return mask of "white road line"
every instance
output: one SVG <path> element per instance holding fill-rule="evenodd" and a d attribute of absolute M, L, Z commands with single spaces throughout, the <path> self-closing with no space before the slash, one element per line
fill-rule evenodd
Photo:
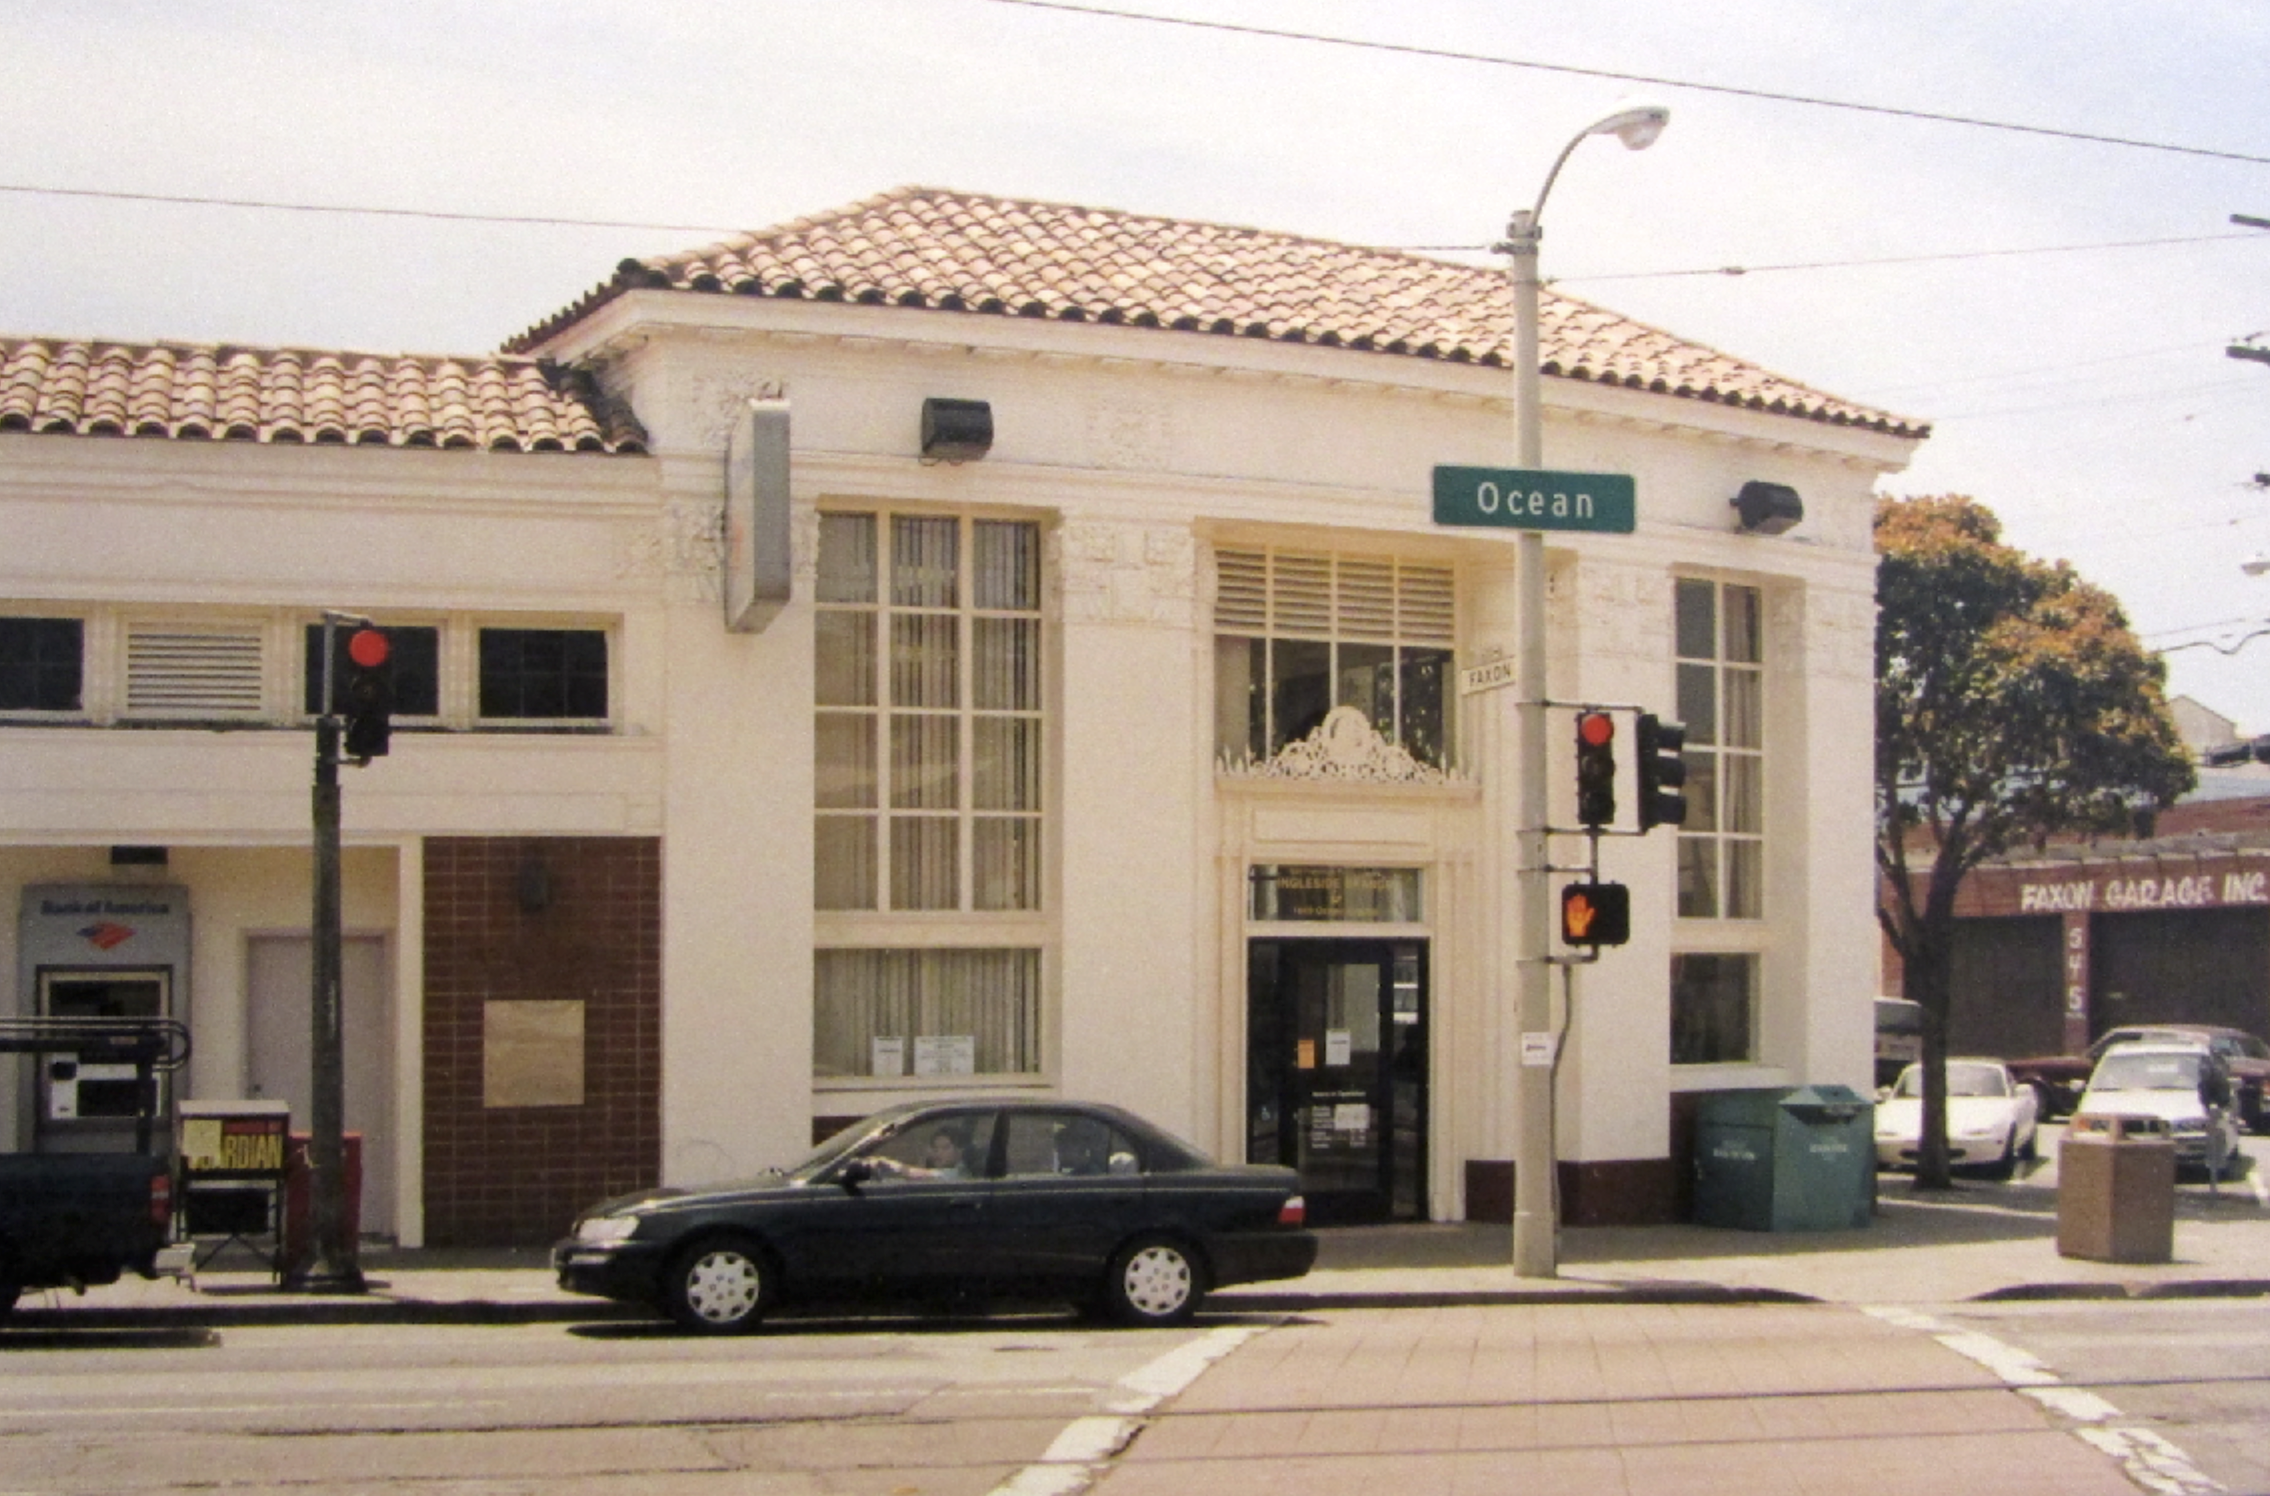
<path fill-rule="evenodd" d="M 2165 1496 L 2212 1496 L 2227 1489 L 2200 1471 L 2180 1448 L 2152 1429 L 2135 1426 L 2117 1428 L 2102 1426 L 2125 1416 L 2113 1404 L 2091 1391 L 2067 1387 L 2034 1356 L 1982 1333 L 1958 1329 L 1930 1316 L 1898 1306 L 1868 1306 L 1861 1311 L 1888 1324 L 1932 1335 L 1939 1343 L 1988 1369 L 2023 1395 L 2083 1426 L 2071 1430 L 2077 1437 L 2118 1461 L 2127 1477 L 2144 1489 Z"/>
<path fill-rule="evenodd" d="M 1109 1460 L 1125 1448 L 1144 1425 L 1140 1416 L 1189 1387 L 1207 1368 L 1262 1331 L 1260 1326 L 1223 1326 L 1184 1343 L 1120 1379 L 1105 1405 L 1114 1416 L 1089 1416 L 1076 1419 L 1061 1432 L 1041 1458 L 995 1488 L 989 1496 L 1078 1496 L 1101 1474 Z"/>

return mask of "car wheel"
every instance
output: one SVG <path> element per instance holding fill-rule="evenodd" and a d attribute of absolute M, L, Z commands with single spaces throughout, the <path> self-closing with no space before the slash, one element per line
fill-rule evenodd
<path fill-rule="evenodd" d="M 772 1298 L 773 1270 L 759 1247 L 741 1238 L 711 1238 L 691 1246 L 674 1259 L 664 1286 L 665 1306 L 672 1318 L 685 1327 L 702 1333 L 723 1334 L 748 1332 L 759 1323 Z"/>
<path fill-rule="evenodd" d="M 2038 1128 L 2028 1134 L 2025 1142 L 2019 1152 L 2019 1156 L 2023 1161 L 2031 1163 L 2039 1159 L 2039 1137 Z"/>
<path fill-rule="evenodd" d="M 2006 1138 L 2000 1157 L 1987 1170 L 1988 1177 L 1995 1180 L 2008 1181 L 2015 1177 L 2017 1162 L 2017 1153 L 2013 1132 L 2012 1136 Z"/>
<path fill-rule="evenodd" d="M 1134 1238 L 1111 1259 L 1102 1291 L 1102 1299 L 1113 1319 L 1130 1326 L 1166 1326 L 1184 1323 L 1192 1316 L 1204 1291 L 1199 1270 L 1188 1250 L 1173 1237 L 1153 1235 Z"/>

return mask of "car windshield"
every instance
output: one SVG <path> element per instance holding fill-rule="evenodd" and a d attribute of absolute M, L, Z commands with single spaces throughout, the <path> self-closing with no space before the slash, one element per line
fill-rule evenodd
<path fill-rule="evenodd" d="M 2091 1091 L 2188 1091 L 2198 1087 L 2203 1056 L 2195 1053 L 2109 1054 L 2100 1064 L 2090 1084 Z"/>
<path fill-rule="evenodd" d="M 1951 1062 L 1946 1066 L 1947 1094 L 1951 1097 L 2007 1097 L 2010 1093 L 2008 1076 L 2001 1066 L 1977 1063 Z M 1917 1064 L 1903 1072 L 1892 1093 L 1897 1099 L 1919 1099 L 1923 1093 L 1923 1069 Z"/>
<path fill-rule="evenodd" d="M 892 1119 L 879 1116 L 869 1116 L 843 1127 L 820 1143 L 807 1155 L 786 1172 L 791 1178 L 805 1180 L 817 1174 L 850 1152 L 868 1138 L 887 1127 Z"/>

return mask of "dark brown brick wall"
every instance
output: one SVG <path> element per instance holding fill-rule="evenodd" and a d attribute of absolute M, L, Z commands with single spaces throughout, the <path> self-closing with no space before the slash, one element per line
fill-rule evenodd
<path fill-rule="evenodd" d="M 601 1198 L 655 1184 L 660 1170 L 661 971 L 660 845 L 655 838 L 432 838 L 425 842 L 424 1193 L 426 1240 L 433 1246 L 537 1246 L 556 1240 L 579 1210 Z M 484 1105 L 483 1032 L 485 1002 L 517 999 L 580 1000 L 586 1003 L 584 1099 L 580 1105 L 491 1109 Z M 542 868 L 543 907 L 524 908 L 524 881 L 531 866 Z"/>

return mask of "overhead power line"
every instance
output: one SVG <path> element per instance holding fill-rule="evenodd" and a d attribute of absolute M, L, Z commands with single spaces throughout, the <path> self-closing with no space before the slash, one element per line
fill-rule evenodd
<path fill-rule="evenodd" d="M 1576 65 L 1247 24 L 1156 14 L 1060 0 L 987 0 L 994 4 L 1198 30 L 1244 35 L 1625 82 L 1888 117 L 2255 164 L 2270 164 L 2270 156 L 1916 109 L 1698 81 L 1629 71 Z"/>
<path fill-rule="evenodd" d="M 1568 276 L 1557 278 L 1562 281 L 1600 282 L 1710 276 L 1740 277 L 1749 275 L 1778 272 L 1871 267 L 2073 253 L 2218 242 L 2256 238 L 2246 234 L 2213 234 L 2033 247 L 1927 253 L 1908 255 L 1758 265 Z"/>
<path fill-rule="evenodd" d="M 533 215 L 515 215 L 359 205 L 297 203 L 283 201 L 0 183 L 0 193 L 175 205 L 219 207 L 295 213 L 387 217 L 418 220 L 693 233 L 738 233 L 738 227 L 713 224 L 670 223 Z"/>

